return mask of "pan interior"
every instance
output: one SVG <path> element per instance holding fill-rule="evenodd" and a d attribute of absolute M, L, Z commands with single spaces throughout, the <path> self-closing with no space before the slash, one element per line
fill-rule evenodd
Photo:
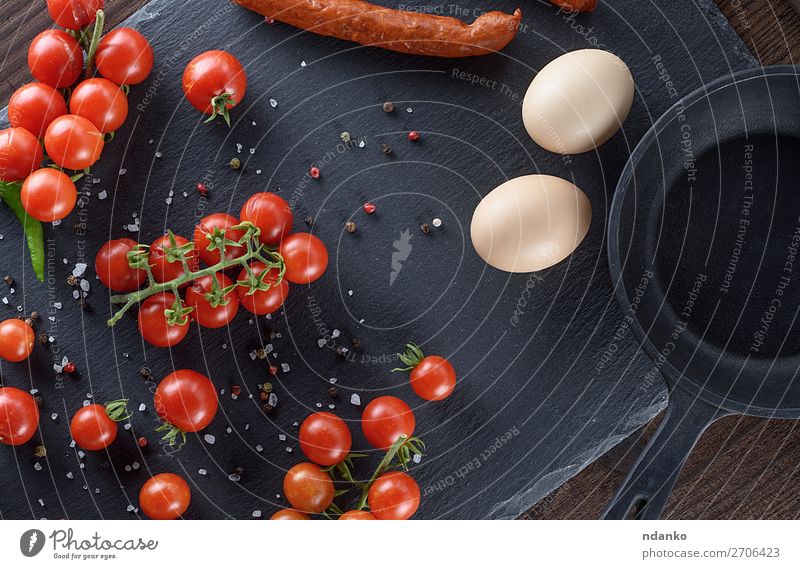
<path fill-rule="evenodd" d="M 623 282 L 636 319 L 648 341 L 651 354 L 671 381 L 687 381 L 743 407 L 800 408 L 800 389 L 794 380 L 800 366 L 800 118 L 797 76 L 788 82 L 759 80 L 728 86 L 676 111 L 675 118 L 660 131 L 649 148 L 641 154 L 628 182 L 621 210 L 618 243 Z"/>

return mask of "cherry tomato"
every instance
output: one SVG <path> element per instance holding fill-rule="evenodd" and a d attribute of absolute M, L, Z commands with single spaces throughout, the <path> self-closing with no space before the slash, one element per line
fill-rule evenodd
<path fill-rule="evenodd" d="M 205 114 L 215 115 L 220 114 L 229 122 L 227 111 L 241 102 L 245 95 L 247 84 L 246 75 L 240 62 L 231 54 L 220 50 L 212 50 L 200 54 L 190 61 L 183 74 L 182 83 L 184 92 L 191 105 Z"/>
<path fill-rule="evenodd" d="M 17 127 L 0 130 L 0 181 L 14 182 L 24 179 L 33 171 L 39 167 L 43 157 L 42 147 L 37 138 L 26 129 Z"/>
<path fill-rule="evenodd" d="M 412 388 L 418 396 L 425 400 L 436 401 L 442 400 L 450 396 L 455 389 L 456 381 L 455 371 L 451 363 L 441 356 L 433 355 L 424 358 L 412 369 L 410 379 Z"/>
<path fill-rule="evenodd" d="M 308 233 L 293 233 L 284 238 L 278 249 L 283 258 L 286 266 L 285 278 L 294 284 L 308 284 L 318 279 L 325 272 L 328 262 L 328 252 L 322 241 L 317 237 Z"/>
<path fill-rule="evenodd" d="M 368 504 L 373 515 L 380 520 L 405 520 L 410 518 L 418 509 L 420 502 L 420 490 L 414 479 L 404 472 L 394 471 L 379 476 L 373 483 L 368 492 Z"/>
<path fill-rule="evenodd" d="M 29 441 L 36 433 L 39 423 L 39 411 L 35 400 L 29 393 L 13 387 L 0 387 L 0 443 L 15 446 L 21 445 Z"/>
<path fill-rule="evenodd" d="M 103 9 L 104 5 L 104 0 L 47 0 L 48 11 L 51 17 L 56 24 L 64 28 L 71 30 L 80 30 L 95 21 L 97 11 Z"/>
<path fill-rule="evenodd" d="M 38 138 L 42 138 L 48 126 L 55 118 L 67 114 L 67 106 L 63 96 L 52 86 L 39 82 L 33 82 L 22 86 L 13 93 L 8 105 L 8 115 L 11 126 L 24 128 Z"/>
<path fill-rule="evenodd" d="M 345 512 L 339 516 L 338 520 L 376 520 L 377 518 L 371 513 L 367 511 L 363 510 L 351 510 L 346 512 Z"/>
<path fill-rule="evenodd" d="M 20 362 L 28 358 L 32 352 L 34 346 L 35 336 L 32 327 L 22 320 L 14 318 L 5 320 L 0 323 L 0 358 L 4 359 L 11 362 Z"/>
<path fill-rule="evenodd" d="M 145 282 L 147 275 L 143 269 L 134 269 L 130 267 L 127 256 L 138 244 L 131 239 L 125 237 L 119 239 L 111 240 L 104 244 L 98 252 L 95 259 L 95 271 L 100 281 L 111 290 L 123 293 L 131 292 L 137 289 Z"/>
<path fill-rule="evenodd" d="M 154 520 L 174 520 L 183 515 L 189 506 L 191 498 L 191 492 L 187 483 L 181 476 L 171 473 L 162 473 L 152 477 L 142 486 L 139 496 L 140 507 L 147 517 Z"/>
<path fill-rule="evenodd" d="M 77 190 L 70 177 L 58 170 L 49 167 L 36 170 L 23 183 L 21 191 L 21 199 L 23 206 L 28 214 L 39 221 L 50 222 L 63 219 L 73 210 L 77 199 Z"/>
<path fill-rule="evenodd" d="M 28 54 L 28 64 L 32 74 L 37 80 L 56 88 L 65 88 L 74 84 L 83 72 L 83 53 L 78 41 L 65 31 L 56 29 L 50 29 L 42 32 L 34 38 L 29 47 Z"/>
<path fill-rule="evenodd" d="M 128 102 L 126 94 L 114 83 L 106 79 L 100 78 L 93 78 L 81 82 L 75 87 L 70 98 L 69 108 L 71 114 L 83 117 L 88 120 L 102 133 L 107 133 L 115 131 L 123 125 L 128 115 Z"/>
<path fill-rule="evenodd" d="M 261 243 L 270 246 L 276 246 L 290 232 L 293 221 L 293 216 L 288 203 L 278 195 L 268 192 L 261 192 L 255 194 L 248 199 L 243 206 L 240 213 L 240 220 L 250 222 L 260 229 L 259 239 Z"/>
<path fill-rule="evenodd" d="M 179 369 L 165 377 L 159 384 L 154 396 L 155 408 L 159 418 L 184 432 L 196 432 L 205 428 L 211 423 L 218 409 L 218 401 L 216 389 L 210 379 L 201 373 L 187 369 Z"/>
<path fill-rule="evenodd" d="M 143 338 L 149 343 L 158 347 L 173 347 L 182 341 L 188 332 L 189 326 L 188 317 L 186 323 L 170 325 L 164 311 L 173 308 L 176 298 L 172 293 L 161 292 L 151 296 L 140 305 L 138 316 L 138 327 Z"/>
<path fill-rule="evenodd" d="M 389 396 L 381 396 L 370 402 L 365 408 L 362 415 L 362 428 L 366 438 L 374 447 L 386 450 L 402 435 L 412 437 L 415 427 L 415 418 L 412 410 L 406 403 L 397 397 Z"/>
<path fill-rule="evenodd" d="M 292 507 L 303 512 L 314 513 L 321 513 L 330 505 L 334 497 L 334 486 L 329 474 L 315 464 L 305 462 L 296 465 L 286 472 L 283 483 L 284 494 Z"/>
<path fill-rule="evenodd" d="M 300 427 L 299 434 L 300 447 L 307 458 L 318 465 L 329 466 L 336 464 L 344 460 L 350 451 L 352 442 L 350 430 L 344 421 L 334 414 L 327 412 L 316 412 L 305 419 Z"/>
<path fill-rule="evenodd" d="M 95 61 L 96 66 L 100 74 L 118 85 L 132 85 L 141 83 L 147 79 L 153 69 L 154 61 L 153 49 L 147 39 L 140 33 L 133 29 L 124 27 L 113 30 L 104 36 L 98 45 Z"/>
<path fill-rule="evenodd" d="M 45 148 L 49 157 L 57 164 L 63 168 L 74 170 L 83 170 L 93 165 L 99 159 L 104 147 L 104 136 L 90 121 L 82 117 L 74 115 L 65 115 L 55 119 L 47 129 L 44 140 Z"/>
<path fill-rule="evenodd" d="M 264 262 L 256 261 L 250 264 L 250 268 L 255 276 L 259 276 L 265 270 L 269 271 L 261 281 L 271 286 L 266 290 L 256 290 L 253 294 L 249 294 L 249 287 L 240 285 L 236 290 L 242 306 L 247 310 L 258 315 L 270 314 L 278 310 L 284 303 L 289 293 L 289 286 L 285 278 L 275 285 L 278 275 L 277 269 L 268 269 Z M 250 279 L 246 269 L 242 269 L 238 277 L 239 282 Z"/>
<path fill-rule="evenodd" d="M 213 213 L 201 219 L 194 232 L 194 241 L 203 262 L 209 266 L 215 265 L 221 261 L 219 249 L 207 250 L 211 243 L 206 234 L 213 234 L 215 229 L 219 230 L 227 240 L 237 242 L 246 233 L 243 229 L 229 229 L 240 223 L 236 218 L 226 213 Z M 246 247 L 239 245 L 225 245 L 225 259 L 237 259 L 246 253 Z"/>
<path fill-rule="evenodd" d="M 109 446 L 116 439 L 118 431 L 117 420 L 122 420 L 126 413 L 112 418 L 110 410 L 112 406 L 107 407 L 97 404 L 91 404 L 83 407 L 76 412 L 71 421 L 70 428 L 72 439 L 83 449 L 92 451 L 101 450 Z M 122 407 L 124 411 L 124 402 Z"/>
<path fill-rule="evenodd" d="M 309 520 L 310 518 L 307 514 L 291 509 L 282 509 L 277 512 L 271 516 L 270 520 Z"/>
<path fill-rule="evenodd" d="M 148 263 L 149 262 L 154 279 L 160 283 L 167 282 L 184 275 L 183 263 L 177 259 L 170 261 L 167 256 L 172 246 L 172 243 L 168 234 L 158 238 L 151 244 Z M 196 250 L 193 248 L 185 254 L 188 266 L 192 272 L 196 271 L 199 267 L 199 256 Z M 178 235 L 174 235 L 175 243 L 175 247 L 180 247 L 189 243 L 187 239 Z M 186 283 L 181 286 L 182 289 L 190 283 Z"/>
<path fill-rule="evenodd" d="M 193 307 L 192 318 L 201 326 L 211 328 L 219 328 L 228 325 L 235 317 L 239 308 L 239 299 L 236 293 L 232 291 L 224 295 L 223 300 L 224 304 L 213 305 L 212 301 L 206 298 L 206 294 L 212 294 L 214 275 L 207 275 L 194 281 L 186 293 L 186 304 Z M 234 284 L 230 278 L 220 271 L 216 276 L 219 289 L 223 289 Z"/>

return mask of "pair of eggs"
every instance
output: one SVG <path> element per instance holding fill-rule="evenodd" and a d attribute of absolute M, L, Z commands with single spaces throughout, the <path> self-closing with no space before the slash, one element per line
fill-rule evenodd
<path fill-rule="evenodd" d="M 591 222 L 591 205 L 585 193 L 569 181 L 557 177 L 544 175 L 529 175 L 512 179 L 502 184 L 485 196 L 475 210 L 471 225 L 471 237 L 475 250 L 485 262 L 498 269 L 510 272 L 528 272 L 542 270 L 563 260 L 575 250 L 587 233 Z M 634 83 L 629 69 L 621 59 L 605 50 L 585 49 L 564 54 L 544 67 L 533 80 L 523 100 L 522 115 L 525 128 L 534 141 L 547 150 L 561 154 L 576 154 L 590 151 L 610 139 L 619 129 L 629 113 L 634 98 Z"/>

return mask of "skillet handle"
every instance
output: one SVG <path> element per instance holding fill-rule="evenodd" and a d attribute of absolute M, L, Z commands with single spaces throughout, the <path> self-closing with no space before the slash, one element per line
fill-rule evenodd
<path fill-rule="evenodd" d="M 703 431 L 715 421 L 727 413 L 678 388 L 674 388 L 671 394 L 665 417 L 621 485 L 600 519 L 659 519 L 679 473 Z"/>

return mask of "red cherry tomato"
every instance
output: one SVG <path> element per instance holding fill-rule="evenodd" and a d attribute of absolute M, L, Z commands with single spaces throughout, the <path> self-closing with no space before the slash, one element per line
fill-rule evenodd
<path fill-rule="evenodd" d="M 48 11 L 51 17 L 56 24 L 64 28 L 71 30 L 80 30 L 95 21 L 97 11 L 103 9 L 104 5 L 104 0 L 47 0 Z"/>
<path fill-rule="evenodd" d="M 211 328 L 219 328 L 228 325 L 235 317 L 239 308 L 239 298 L 233 290 L 224 295 L 223 300 L 224 304 L 213 305 L 205 294 L 212 294 L 214 275 L 207 275 L 194 281 L 186 293 L 186 304 L 193 307 L 192 318 L 201 326 Z M 234 284 L 232 279 L 220 272 L 215 274 L 219 288 L 223 289 Z"/>
<path fill-rule="evenodd" d="M 35 336 L 32 327 L 25 322 L 16 318 L 4 320 L 0 324 L 0 358 L 4 359 L 11 362 L 20 362 L 28 358 L 32 352 L 34 346 Z"/>
<path fill-rule="evenodd" d="M 213 213 L 201 219 L 194 232 L 194 241 L 203 262 L 210 267 L 220 262 L 220 249 L 208 250 L 208 246 L 212 244 L 206 235 L 213 234 L 215 229 L 219 230 L 226 239 L 236 242 L 246 233 L 242 229 L 230 229 L 240 223 L 236 218 L 226 213 Z M 238 245 L 225 245 L 225 259 L 237 259 L 246 253 L 246 247 Z"/>
<path fill-rule="evenodd" d="M 260 229 L 259 240 L 267 246 L 276 246 L 290 232 L 293 221 L 293 216 L 289 204 L 282 198 L 274 193 L 266 192 L 261 192 L 253 195 L 246 201 L 241 210 L 239 218 L 243 221 L 248 221 Z"/>
<path fill-rule="evenodd" d="M 28 214 L 39 221 L 50 222 L 65 218 L 74 208 L 77 198 L 77 190 L 70 177 L 60 171 L 53 168 L 42 168 L 34 172 L 24 181 L 21 191 L 21 199 L 23 206 Z"/>
<path fill-rule="evenodd" d="M 83 72 L 83 53 L 77 40 L 65 31 L 56 29 L 50 29 L 42 32 L 34 38 L 28 49 L 28 64 L 32 74 L 37 80 L 56 88 L 65 88 L 74 84 Z"/>
<path fill-rule="evenodd" d="M 0 181 L 14 182 L 24 179 L 33 171 L 39 167 L 43 157 L 42 147 L 37 138 L 27 130 L 23 128 L 10 128 L 0 131 Z"/>
<path fill-rule="evenodd" d="M 265 270 L 269 271 L 262 281 L 270 287 L 265 290 L 256 290 L 253 294 L 249 294 L 249 287 L 240 285 L 236 290 L 241 304 L 246 310 L 258 315 L 270 314 L 278 310 L 284 303 L 289 293 L 289 286 L 284 277 L 280 283 L 276 285 L 278 274 L 277 269 L 268 269 L 264 263 L 257 261 L 250 264 L 250 268 L 255 276 L 259 276 Z M 242 269 L 238 277 L 239 282 L 250 279 L 246 269 Z"/>
<path fill-rule="evenodd" d="M 227 111 L 242 102 L 245 95 L 247 84 L 246 74 L 240 62 L 232 54 L 219 50 L 212 50 L 200 54 L 190 61 L 184 72 L 182 82 L 184 93 L 191 104 L 198 110 L 205 114 L 220 114 L 227 119 Z"/>
<path fill-rule="evenodd" d="M 123 293 L 131 292 L 137 289 L 145 282 L 147 275 L 143 269 L 134 269 L 129 266 L 127 255 L 137 246 L 136 242 L 128 238 L 111 240 L 104 244 L 98 252 L 95 259 L 95 271 L 100 281 L 111 290 Z"/>
<path fill-rule="evenodd" d="M 140 507 L 147 517 L 154 520 L 174 520 L 183 515 L 189 506 L 191 498 L 191 492 L 187 483 L 181 476 L 171 473 L 162 473 L 152 477 L 142 486 L 139 496 Z"/>
<path fill-rule="evenodd" d="M 415 427 L 415 418 L 412 410 L 406 403 L 397 397 L 389 396 L 381 396 L 370 402 L 365 408 L 362 415 L 362 428 L 366 438 L 374 447 L 386 450 L 402 435 L 412 437 Z"/>
<path fill-rule="evenodd" d="M 75 87 L 70 98 L 69 108 L 71 114 L 83 117 L 88 120 L 102 133 L 107 133 L 115 131 L 123 125 L 128 115 L 128 102 L 126 94 L 114 83 L 106 79 L 100 78 L 93 78 L 81 82 Z"/>
<path fill-rule="evenodd" d="M 373 483 L 368 492 L 368 504 L 373 515 L 380 520 L 405 520 L 410 518 L 418 509 L 420 502 L 420 490 L 414 479 L 404 472 L 394 471 L 379 476 Z"/>
<path fill-rule="evenodd" d="M 93 165 L 99 159 L 104 147 L 104 136 L 90 121 L 82 117 L 74 115 L 65 115 L 55 119 L 47 129 L 44 140 L 45 148 L 49 157 L 57 164 L 63 168 L 74 170 L 83 170 Z"/>
<path fill-rule="evenodd" d="M 308 515 L 293 509 L 282 509 L 277 512 L 271 516 L 270 520 L 309 520 L 310 518 Z"/>
<path fill-rule="evenodd" d="M 183 263 L 177 259 L 170 261 L 168 257 L 168 253 L 172 247 L 172 243 L 168 234 L 158 238 L 151 244 L 149 258 L 149 263 L 155 280 L 160 283 L 167 282 L 184 275 Z M 185 254 L 188 266 L 192 272 L 196 271 L 199 267 L 199 255 L 195 249 L 192 249 Z M 180 247 L 189 243 L 187 239 L 178 235 L 174 235 L 175 243 L 175 247 Z M 181 288 L 188 286 L 189 283 L 184 283 Z"/>
<path fill-rule="evenodd" d="M 39 423 L 39 411 L 35 400 L 29 393 L 13 387 L 0 387 L 0 443 L 15 446 L 21 445 L 29 441 L 36 433 Z"/>
<path fill-rule="evenodd" d="M 340 417 L 328 412 L 317 412 L 304 419 L 299 431 L 299 441 L 301 449 L 307 458 L 318 465 L 329 466 L 342 462 L 347 456 L 350 451 L 352 442 L 351 433 L 346 423 Z"/>
<path fill-rule="evenodd" d="M 451 363 L 441 356 L 433 355 L 424 358 L 412 369 L 410 379 L 412 388 L 418 396 L 425 400 L 434 401 L 442 400 L 450 396 L 455 389 L 456 381 L 455 371 Z"/>
<path fill-rule="evenodd" d="M 294 284 L 308 284 L 318 279 L 325 272 L 328 262 L 328 252 L 322 241 L 317 237 L 308 233 L 293 233 L 284 238 L 278 249 L 283 258 L 286 266 L 285 278 Z"/>
<path fill-rule="evenodd" d="M 184 432 L 196 432 L 205 428 L 211 423 L 218 409 L 218 401 L 216 389 L 210 379 L 201 373 L 187 369 L 180 369 L 168 375 L 159 383 L 154 398 L 155 408 L 159 418 Z"/>
<path fill-rule="evenodd" d="M 139 32 L 130 28 L 117 28 L 104 36 L 98 45 L 95 61 L 96 66 L 100 74 L 118 85 L 132 85 L 141 83 L 147 79 L 153 69 L 154 61 L 153 49 L 147 39 Z"/>
<path fill-rule="evenodd" d="M 67 106 L 63 96 L 51 86 L 41 82 L 34 82 L 21 86 L 12 96 L 8 105 L 8 115 L 11 126 L 24 128 L 38 138 L 42 138 L 47 128 L 54 119 L 67 113 Z"/>
<path fill-rule="evenodd" d="M 117 422 L 111 418 L 106 407 L 98 404 L 91 404 L 83 407 L 77 411 L 70 422 L 70 431 L 72 438 L 82 449 L 94 451 L 101 450 L 109 446 L 116 439 L 118 431 Z"/>
<path fill-rule="evenodd" d="M 374 515 L 367 511 L 363 510 L 351 510 L 346 512 L 339 516 L 338 520 L 375 520 L 377 519 Z"/>
<path fill-rule="evenodd" d="M 285 475 L 283 483 L 284 494 L 292 507 L 303 512 L 314 513 L 321 513 L 330 505 L 334 497 L 334 486 L 329 474 L 315 464 L 309 463 L 300 463 L 291 468 Z"/>
<path fill-rule="evenodd" d="M 173 347 L 182 341 L 188 332 L 189 326 L 188 318 L 184 324 L 169 325 L 165 310 L 172 309 L 176 299 L 172 293 L 163 292 L 151 296 L 141 304 L 138 316 L 138 327 L 143 338 L 149 343 L 158 347 Z"/>

